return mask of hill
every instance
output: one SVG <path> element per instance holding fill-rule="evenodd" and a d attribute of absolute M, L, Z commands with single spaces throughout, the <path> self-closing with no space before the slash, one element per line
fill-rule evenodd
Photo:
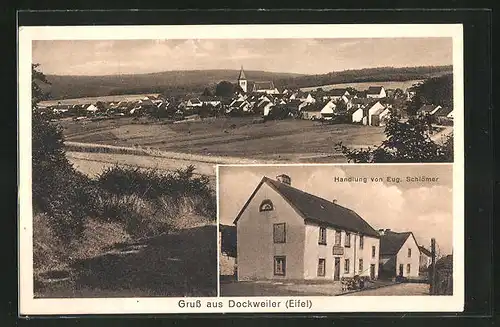
<path fill-rule="evenodd" d="M 399 68 L 391 67 L 369 68 L 354 70 L 347 70 L 317 75 L 307 75 L 276 80 L 273 82 L 276 86 L 281 87 L 294 88 L 292 89 L 311 87 L 319 87 L 334 84 L 349 83 L 372 82 L 395 81 L 399 81 L 420 80 L 452 73 L 453 69 L 451 65 L 447 66 L 430 66 L 408 67 Z"/>
<path fill-rule="evenodd" d="M 58 99 L 130 94 L 153 93 L 167 93 L 171 95 L 184 94 L 194 92 L 203 92 L 204 88 L 207 87 L 214 89 L 217 83 L 224 80 L 235 82 L 239 74 L 239 70 L 194 70 L 190 71 L 172 71 L 144 74 L 122 75 L 88 76 L 79 76 L 47 75 L 47 80 L 52 84 L 44 87 L 44 91 L 51 93 L 49 99 L 57 100 Z M 247 78 L 253 81 L 262 81 L 292 78 L 301 75 L 290 73 L 281 73 L 258 71 L 245 71 Z"/>
<path fill-rule="evenodd" d="M 201 93 L 207 87 L 214 90 L 217 83 L 223 80 L 235 82 L 239 74 L 239 70 L 193 70 L 189 71 L 172 71 L 144 74 L 122 75 L 88 76 L 76 76 L 46 75 L 50 85 L 42 86 L 45 92 L 50 92 L 49 100 L 129 94 L 156 93 L 161 93 L 171 96 L 183 95 L 191 93 Z M 292 73 L 283 73 L 259 71 L 245 71 L 247 78 L 251 81 L 274 81 L 275 86 L 290 88 L 318 87 L 331 84 L 362 82 L 399 81 L 419 80 L 442 75 L 452 72 L 452 66 L 427 66 L 423 67 L 408 67 L 400 68 L 388 67 L 351 70 L 315 75 L 304 75 Z"/>

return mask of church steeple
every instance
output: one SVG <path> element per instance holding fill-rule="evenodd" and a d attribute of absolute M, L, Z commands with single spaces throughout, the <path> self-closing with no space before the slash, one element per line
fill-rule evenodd
<path fill-rule="evenodd" d="M 247 81 L 243 68 L 243 66 L 241 66 L 241 68 L 238 79 L 238 84 L 245 93 L 247 92 Z"/>

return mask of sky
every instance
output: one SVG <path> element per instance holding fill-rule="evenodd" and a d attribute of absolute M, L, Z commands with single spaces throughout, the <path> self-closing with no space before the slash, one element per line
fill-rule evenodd
<path fill-rule="evenodd" d="M 413 232 L 419 244 L 430 248 L 430 239 L 435 236 L 441 255 L 451 254 L 452 248 L 452 211 L 452 165 L 406 165 L 396 166 L 374 165 L 328 166 L 321 166 L 219 166 L 219 218 L 221 224 L 232 225 L 235 218 L 264 175 L 273 179 L 278 175 L 284 173 L 291 177 L 293 187 L 329 200 L 336 199 L 338 204 L 355 211 L 375 229 L 388 228 L 396 232 L 409 231 Z M 387 176 L 404 178 L 407 176 L 417 176 L 438 177 L 439 181 L 435 183 L 418 182 L 414 183 L 395 183 L 386 181 Z M 368 177 L 367 183 L 342 183 L 334 181 L 334 177 Z M 370 177 L 380 177 L 385 181 L 380 183 L 370 181 Z"/>
<path fill-rule="evenodd" d="M 33 63 L 39 63 L 44 74 L 67 75 L 101 75 L 146 73 L 181 70 L 226 69 L 238 69 L 242 66 L 247 70 L 309 74 L 321 74 L 333 71 L 389 66 L 398 67 L 437 65 L 452 65 L 452 38 L 369 38 L 347 39 L 183 39 L 159 40 L 39 40 L 33 41 L 32 54 Z"/>

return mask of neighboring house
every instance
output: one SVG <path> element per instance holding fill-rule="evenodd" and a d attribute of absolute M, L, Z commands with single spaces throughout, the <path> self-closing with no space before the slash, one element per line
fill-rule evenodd
<path fill-rule="evenodd" d="M 221 100 L 218 98 L 214 96 L 202 96 L 198 99 L 205 105 L 210 105 L 214 107 L 221 105 Z"/>
<path fill-rule="evenodd" d="M 192 98 L 188 100 L 186 104 L 186 107 L 191 108 L 197 107 L 201 107 L 203 104 L 203 102 L 198 98 Z"/>
<path fill-rule="evenodd" d="M 432 261 L 432 254 L 429 250 L 422 246 L 419 246 L 420 256 L 419 262 L 420 261 L 419 267 L 420 271 L 426 271 L 429 266 L 431 265 Z"/>
<path fill-rule="evenodd" d="M 93 114 L 97 112 L 99 109 L 93 104 L 89 105 L 86 109 L 87 113 Z"/>
<path fill-rule="evenodd" d="M 321 103 L 317 102 L 317 103 L 308 104 L 302 108 L 301 113 L 302 120 L 303 119 L 310 120 L 314 120 L 321 119 L 322 117 L 321 111 L 324 107 L 326 103 Z"/>
<path fill-rule="evenodd" d="M 285 105 L 294 116 L 296 116 L 300 111 L 301 113 L 302 108 L 306 106 L 308 104 L 305 102 L 303 102 L 299 100 L 291 100 Z"/>
<path fill-rule="evenodd" d="M 378 274 L 380 236 L 366 221 L 353 211 L 330 201 L 305 192 L 291 186 L 291 177 L 284 175 L 280 175 L 274 180 L 264 176 L 238 214 L 234 222 L 237 232 L 237 246 L 238 280 L 279 279 L 315 279 L 337 281 L 344 277 L 352 277 L 356 275 L 366 276 L 377 280 Z"/>
<path fill-rule="evenodd" d="M 320 112 L 322 118 L 329 120 L 333 118 L 336 106 L 332 99 L 324 105 Z"/>
<path fill-rule="evenodd" d="M 452 119 L 453 117 L 453 108 L 449 107 L 440 107 L 439 109 L 435 111 L 434 115 L 438 117 L 448 118 Z"/>
<path fill-rule="evenodd" d="M 279 94 L 279 90 L 275 87 L 272 81 L 260 81 L 258 82 L 254 82 L 252 92 L 258 93 L 275 94 Z"/>
<path fill-rule="evenodd" d="M 373 123 L 374 121 L 372 120 L 378 120 L 379 117 L 378 117 L 377 113 L 382 112 L 380 111 L 387 108 L 379 101 L 377 101 L 368 106 L 368 108 L 369 108 L 367 113 L 368 115 L 368 125 L 374 125 Z M 377 123 L 379 122 L 377 121 L 376 121 Z M 378 126 L 378 125 L 379 124 L 375 125 Z"/>
<path fill-rule="evenodd" d="M 231 103 L 229 107 L 229 111 L 228 112 L 238 111 L 243 112 L 247 112 L 250 110 L 250 106 L 251 107 L 249 102 L 245 100 L 236 100 Z"/>
<path fill-rule="evenodd" d="M 347 99 L 347 95 L 348 96 L 351 94 L 346 90 L 348 89 L 332 89 L 328 91 L 326 97 L 331 100 L 337 101 L 341 99 Z"/>
<path fill-rule="evenodd" d="M 371 115 L 371 125 L 374 126 L 384 126 L 387 118 L 389 117 L 390 113 L 390 109 L 385 107 L 379 109 L 373 113 Z"/>
<path fill-rule="evenodd" d="M 385 98 L 386 96 L 386 92 L 383 86 L 370 86 L 367 91 L 366 93 L 366 97 L 369 98 Z"/>
<path fill-rule="evenodd" d="M 368 112 L 367 108 L 357 108 L 359 109 L 354 108 L 349 111 L 351 114 L 351 121 L 354 123 L 360 123 L 364 125 L 367 125 L 368 123 L 367 110 Z"/>
<path fill-rule="evenodd" d="M 268 116 L 270 112 L 271 108 L 275 105 L 273 103 L 268 101 L 266 101 L 259 103 L 259 104 L 254 111 L 264 116 Z"/>
<path fill-rule="evenodd" d="M 431 116 L 435 114 L 438 110 L 442 109 L 442 107 L 438 105 L 427 104 L 425 105 L 424 105 L 417 110 L 417 115 L 422 116 Z"/>
<path fill-rule="evenodd" d="M 389 229 L 384 230 L 379 230 L 380 236 L 380 270 L 379 274 L 381 278 L 393 278 L 397 276 L 409 278 L 416 278 L 419 276 L 420 258 L 420 249 L 412 232 L 394 232 Z"/>

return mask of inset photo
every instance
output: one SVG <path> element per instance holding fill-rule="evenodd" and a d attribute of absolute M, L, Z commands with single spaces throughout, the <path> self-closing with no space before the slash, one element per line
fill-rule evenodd
<path fill-rule="evenodd" d="M 367 295 L 374 296 L 393 295 L 404 296 L 453 295 L 453 230 L 452 165 L 444 164 L 424 165 L 302 165 L 218 166 L 218 175 L 220 296 L 300 296 Z"/>

